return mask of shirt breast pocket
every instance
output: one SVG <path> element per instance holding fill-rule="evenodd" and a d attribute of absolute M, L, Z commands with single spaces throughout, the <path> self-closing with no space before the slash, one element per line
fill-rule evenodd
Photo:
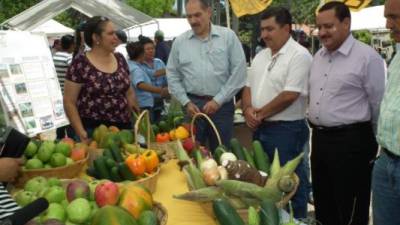
<path fill-rule="evenodd" d="M 227 57 L 226 52 L 224 49 L 220 48 L 215 48 L 209 52 L 209 59 L 211 63 L 213 66 L 214 71 L 218 73 L 225 73 L 226 70 L 227 72 L 227 67 L 228 61 Z"/>
<path fill-rule="evenodd" d="M 358 72 L 353 71 L 349 71 L 348 73 L 341 74 L 337 73 L 335 74 L 331 74 L 331 75 L 328 81 L 327 91 L 333 94 L 337 94 L 339 92 L 343 94 L 344 93 L 348 91 L 352 91 L 353 90 L 362 88 L 362 80 Z"/>
<path fill-rule="evenodd" d="M 191 55 L 184 52 L 180 52 L 179 55 L 178 59 L 179 61 L 179 66 L 181 67 L 185 67 L 190 66 L 192 62 L 192 58 Z"/>

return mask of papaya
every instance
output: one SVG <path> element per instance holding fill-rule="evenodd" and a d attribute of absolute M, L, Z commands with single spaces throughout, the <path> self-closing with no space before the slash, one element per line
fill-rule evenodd
<path fill-rule="evenodd" d="M 138 225 L 137 221 L 125 210 L 115 206 L 107 205 L 97 210 L 93 217 L 91 225 Z"/>
<path fill-rule="evenodd" d="M 158 223 L 156 214 L 153 211 L 147 210 L 143 212 L 142 212 L 138 220 L 139 225 L 157 225 Z"/>
<path fill-rule="evenodd" d="M 100 143 L 100 148 L 110 148 L 110 146 L 114 144 L 119 145 L 120 141 L 119 136 L 115 133 L 111 133 L 109 132 L 103 137 Z"/>
<path fill-rule="evenodd" d="M 103 124 L 101 125 L 95 129 L 93 135 L 93 139 L 98 143 L 100 143 L 104 137 L 105 137 L 108 132 L 108 128 L 104 125 Z"/>
<path fill-rule="evenodd" d="M 153 209 L 152 208 L 153 202 L 152 196 L 149 190 L 142 186 L 133 183 L 129 183 L 129 184 L 124 185 L 122 189 L 122 193 L 120 196 L 120 200 L 118 205 L 126 210 L 136 219 L 138 219 L 142 212 Z"/>
<path fill-rule="evenodd" d="M 116 134 L 119 136 L 119 140 L 123 143 L 121 144 L 132 144 L 134 140 L 133 132 L 125 129 L 120 131 Z"/>

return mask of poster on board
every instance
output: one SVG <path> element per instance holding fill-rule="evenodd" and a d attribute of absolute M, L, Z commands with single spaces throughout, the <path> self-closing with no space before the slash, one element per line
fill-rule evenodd
<path fill-rule="evenodd" d="M 62 95 L 47 40 L 44 34 L 33 34 L 29 32 L 21 31 L 0 31 L 0 95 L 2 110 L 6 118 L 7 124 L 15 127 L 20 131 L 30 136 L 62 126 L 68 123 L 63 107 Z"/>

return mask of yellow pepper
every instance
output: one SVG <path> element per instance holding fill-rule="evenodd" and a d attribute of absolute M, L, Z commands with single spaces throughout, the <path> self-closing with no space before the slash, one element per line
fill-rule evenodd
<path fill-rule="evenodd" d="M 159 163 L 159 159 L 157 153 L 153 150 L 147 150 L 141 155 L 144 157 L 145 161 L 146 172 L 149 173 L 151 173 L 158 167 Z"/>
<path fill-rule="evenodd" d="M 176 141 L 176 130 L 174 129 L 169 132 L 170 140 L 174 141 L 175 139 Z"/>
<path fill-rule="evenodd" d="M 138 154 L 132 154 L 128 156 L 125 161 L 126 164 L 134 175 L 136 176 L 140 176 L 143 175 L 146 169 L 145 159 L 142 155 Z"/>
<path fill-rule="evenodd" d="M 175 133 L 176 139 L 182 140 L 188 138 L 189 136 L 189 131 L 185 128 L 183 126 L 179 126 L 176 130 Z"/>

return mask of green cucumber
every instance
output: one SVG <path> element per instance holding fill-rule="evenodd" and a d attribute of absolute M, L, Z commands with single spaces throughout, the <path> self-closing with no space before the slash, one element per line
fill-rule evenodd
<path fill-rule="evenodd" d="M 120 150 L 117 145 L 113 143 L 113 144 L 110 145 L 111 152 L 113 157 L 116 162 L 123 162 L 124 160 L 121 154 Z"/>
<path fill-rule="evenodd" d="M 113 157 L 110 149 L 104 149 L 103 154 L 103 156 L 113 159 L 115 158 Z"/>
<path fill-rule="evenodd" d="M 248 150 L 244 147 L 243 146 L 242 150 L 244 154 L 245 158 L 245 162 L 246 160 L 248 164 L 254 168 L 257 168 L 254 160 L 252 156 L 251 155 L 250 151 Z"/>
<path fill-rule="evenodd" d="M 132 181 L 135 180 L 135 177 L 128 167 L 125 163 L 119 163 L 118 166 L 118 170 L 122 179 L 124 180 L 128 180 Z"/>
<path fill-rule="evenodd" d="M 268 175 L 270 171 L 270 161 L 268 155 L 265 153 L 263 148 L 261 144 L 258 140 L 254 141 L 253 140 L 252 146 L 253 144 L 254 158 L 255 164 L 257 169 L 267 173 Z"/>
<path fill-rule="evenodd" d="M 115 166 L 111 168 L 110 177 L 111 175 L 111 180 L 114 182 L 121 182 L 123 180 L 119 174 L 119 171 L 117 166 Z"/>
<path fill-rule="evenodd" d="M 243 152 L 242 147 L 239 142 L 236 138 L 232 138 L 230 141 L 230 143 L 232 151 L 236 156 L 238 160 L 245 160 L 245 157 Z"/>
<path fill-rule="evenodd" d="M 106 158 L 106 165 L 108 169 L 110 169 L 116 166 L 116 162 L 112 159 L 114 158 Z"/>
<path fill-rule="evenodd" d="M 231 204 L 226 200 L 222 199 L 217 199 L 213 201 L 213 210 L 216 217 L 220 225 L 245 225 L 245 224 L 242 219 L 237 212 L 235 208 L 233 208 Z"/>
<path fill-rule="evenodd" d="M 259 213 L 260 217 L 260 225 L 280 225 L 280 218 L 279 211 L 276 206 L 274 202 L 266 199 L 261 202 L 260 207 Z"/>
<path fill-rule="evenodd" d="M 215 149 L 213 156 L 213 157 L 218 163 L 220 160 L 221 155 L 225 152 L 225 149 L 223 147 L 219 146 Z"/>
<path fill-rule="evenodd" d="M 110 175 L 108 169 L 106 165 L 106 158 L 107 157 L 101 156 L 94 160 L 93 164 L 96 171 L 99 176 L 100 179 L 109 179 L 110 181 Z"/>

